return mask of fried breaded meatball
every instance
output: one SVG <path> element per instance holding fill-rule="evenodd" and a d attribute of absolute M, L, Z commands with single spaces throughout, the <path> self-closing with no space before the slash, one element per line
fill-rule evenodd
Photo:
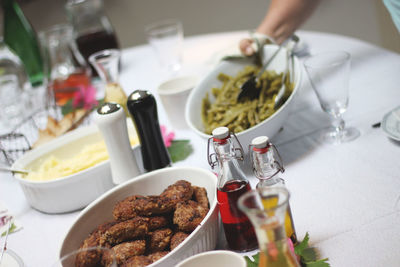
<path fill-rule="evenodd" d="M 175 206 L 175 203 L 168 201 L 162 200 L 157 196 L 133 196 L 120 201 L 122 202 L 117 203 L 113 211 L 113 215 L 116 220 L 121 221 L 133 218 L 137 216 L 148 216 L 164 214 L 172 212 Z"/>
<path fill-rule="evenodd" d="M 119 265 L 123 263 L 128 259 L 133 256 L 143 255 L 145 253 L 146 247 L 146 241 L 144 240 L 134 240 L 136 241 L 132 241 L 124 242 L 113 247 L 111 249 L 114 253 L 117 264 Z M 105 263 L 111 263 L 112 261 L 112 257 L 113 256 L 108 253 L 104 253 L 103 256 L 102 262 Z"/>
<path fill-rule="evenodd" d="M 142 256 L 134 256 L 128 259 L 125 263 L 120 266 L 122 267 L 143 267 L 151 264 L 152 262 L 152 261 L 148 256 L 144 256 L 140 255 Z"/>
<path fill-rule="evenodd" d="M 156 216 L 154 217 L 150 217 L 149 220 L 149 231 L 153 231 L 157 229 L 163 228 L 167 226 L 169 222 L 167 218 L 162 216 Z"/>
<path fill-rule="evenodd" d="M 169 253 L 169 251 L 158 251 L 160 252 L 156 252 L 148 255 L 148 259 L 149 257 L 150 259 L 152 262 L 152 263 L 160 259 Z"/>
<path fill-rule="evenodd" d="M 75 266 L 80 267 L 87 267 L 96 266 L 100 263 L 102 256 L 102 252 L 99 250 L 93 250 L 89 251 L 83 251 L 78 254 L 75 261 Z M 100 246 L 100 241 L 102 234 L 108 230 L 112 226 L 116 223 L 114 222 L 108 222 L 100 225 L 94 230 L 90 233 L 88 237 L 81 243 L 80 249 L 84 249 L 92 247 L 96 247 Z"/>
<path fill-rule="evenodd" d="M 149 223 L 149 219 L 142 217 L 136 217 L 128 221 L 119 222 L 112 226 L 101 236 L 101 240 L 100 245 L 110 245 L 112 246 L 120 243 L 125 241 L 139 238 L 143 237 L 148 233 Z"/>
<path fill-rule="evenodd" d="M 122 267 L 141 267 L 149 265 L 156 261 L 160 259 L 169 253 L 169 251 L 160 251 L 147 255 L 149 256 L 134 256 L 128 259 L 125 263 L 120 266 Z"/>
<path fill-rule="evenodd" d="M 202 187 L 192 186 L 193 188 L 194 193 L 193 193 L 195 201 L 197 201 L 201 206 L 205 208 L 209 208 L 209 201 L 207 196 L 207 192 L 205 188 Z"/>
<path fill-rule="evenodd" d="M 130 196 L 117 203 L 114 207 L 113 212 L 113 216 L 115 220 L 120 221 L 131 219 L 137 216 L 132 207 L 133 206 L 132 202 L 141 196 L 139 196 L 133 195 L 135 196 Z"/>
<path fill-rule="evenodd" d="M 205 208 L 195 201 L 190 200 L 183 203 L 178 203 L 175 210 L 173 219 L 173 223 L 177 225 L 180 231 L 189 232 L 193 231 L 200 223 L 204 218 L 209 210 L 208 208 Z"/>
<path fill-rule="evenodd" d="M 148 246 L 149 252 L 152 253 L 165 250 L 169 247 L 172 235 L 173 235 L 173 231 L 168 228 L 164 228 L 166 229 L 159 229 L 154 231 L 150 236 Z"/>
<path fill-rule="evenodd" d="M 171 252 L 174 249 L 189 236 L 189 234 L 182 232 L 178 232 L 174 234 L 171 239 L 170 246 Z"/>
<path fill-rule="evenodd" d="M 173 203 L 176 205 L 177 203 L 185 201 L 191 199 L 191 198 L 193 194 L 193 189 L 191 185 L 192 184 L 188 182 L 183 180 L 180 180 L 175 183 L 169 186 L 160 194 L 160 198 L 161 200 L 169 203 Z"/>

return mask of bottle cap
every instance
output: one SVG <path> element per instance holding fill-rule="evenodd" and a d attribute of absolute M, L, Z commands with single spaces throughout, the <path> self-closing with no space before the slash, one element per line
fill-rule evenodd
<path fill-rule="evenodd" d="M 261 136 L 254 138 L 251 143 L 254 147 L 254 148 L 259 149 L 261 149 L 267 147 L 269 139 L 267 136 Z"/>
<path fill-rule="evenodd" d="M 226 127 L 217 127 L 219 128 L 215 128 L 212 132 L 212 134 L 214 138 L 222 140 L 223 139 L 227 138 L 229 135 L 229 129 Z"/>

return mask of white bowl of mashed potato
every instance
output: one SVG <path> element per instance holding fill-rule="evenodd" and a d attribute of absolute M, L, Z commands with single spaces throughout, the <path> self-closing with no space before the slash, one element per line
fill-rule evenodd
<path fill-rule="evenodd" d="M 25 169 L 29 171 L 29 175 L 15 174 L 14 176 L 19 182 L 29 204 L 34 208 L 42 212 L 49 213 L 62 213 L 69 212 L 83 208 L 103 193 L 115 186 L 112 181 L 111 171 L 106 148 L 102 137 L 96 125 L 82 127 L 67 133 L 26 153 L 13 164 L 12 168 Z M 140 148 L 136 133 L 133 126 L 128 127 L 133 151 L 139 166 L 142 166 Z"/>
<path fill-rule="evenodd" d="M 274 86 L 272 97 L 268 94 L 263 96 L 263 101 L 257 99 L 258 103 L 237 103 L 236 98 L 239 92 L 237 90 L 248 77 L 242 74 L 246 67 L 251 65 L 250 62 L 240 61 L 221 61 L 209 74 L 205 76 L 191 92 L 186 105 L 185 116 L 186 121 L 190 129 L 200 136 L 208 139 L 211 137 L 210 132 L 215 128 L 221 126 L 225 126 L 235 132 L 244 149 L 247 150 L 248 146 L 253 138 L 262 135 L 273 137 L 283 126 L 288 117 L 294 102 L 295 97 L 300 88 L 302 77 L 302 69 L 298 59 L 294 56 L 294 69 L 292 79 L 292 90 L 283 104 L 276 110 L 273 109 L 274 98 L 281 85 Z M 281 74 L 288 68 L 292 70 L 291 65 L 288 65 L 286 56 L 287 50 L 283 47 L 268 67 L 266 71 L 271 72 L 271 77 L 276 77 L 272 82 L 268 82 L 266 92 L 271 92 L 272 85 L 276 79 L 280 82 L 282 81 Z M 273 45 L 268 45 L 264 47 L 264 53 L 267 59 L 271 57 L 277 50 L 279 46 Z M 203 101 L 207 94 L 211 106 L 207 108 Z M 212 104 L 218 101 L 222 103 L 218 108 L 213 108 Z M 212 92 L 215 92 L 225 98 L 215 97 Z M 252 120 L 253 126 L 248 126 L 249 116 Z M 213 119 L 213 123 L 204 122 L 209 120 L 207 118 Z M 258 108 L 261 102 L 264 109 Z M 212 109 L 220 111 L 214 113 Z M 258 107 L 253 109 L 253 104 Z M 232 103 L 238 104 L 235 107 Z M 210 114 L 208 118 L 205 114 Z"/>

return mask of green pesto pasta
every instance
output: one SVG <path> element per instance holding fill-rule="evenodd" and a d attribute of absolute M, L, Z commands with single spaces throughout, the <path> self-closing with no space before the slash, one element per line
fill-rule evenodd
<path fill-rule="evenodd" d="M 253 75 L 257 75 L 260 69 L 258 66 L 248 65 L 234 77 L 221 73 L 217 77 L 222 83 L 221 88 L 212 88 L 210 93 L 214 96 L 215 100 L 212 104 L 208 92 L 202 102 L 202 109 L 201 114 L 203 124 L 205 129 L 205 133 L 211 134 L 212 130 L 221 126 L 226 126 L 232 131 L 236 133 L 243 131 L 261 122 L 269 117 L 275 112 L 274 105 L 274 101 L 281 86 L 283 73 L 278 74 L 274 71 L 265 71 L 261 76 L 257 85 L 261 88 L 260 94 L 257 99 L 250 100 L 248 99 L 237 101 L 238 94 L 240 93 L 242 84 L 246 81 Z M 290 84 L 288 78 L 285 81 L 287 89 L 283 99 L 287 99 L 293 91 L 294 84 Z"/>

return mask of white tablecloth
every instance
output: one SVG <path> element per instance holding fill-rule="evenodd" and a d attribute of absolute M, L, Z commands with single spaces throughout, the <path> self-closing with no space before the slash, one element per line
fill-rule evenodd
<path fill-rule="evenodd" d="M 328 257 L 332 266 L 400 266 L 400 143 L 389 139 L 381 129 L 371 128 L 372 124 L 380 121 L 383 115 L 400 104 L 400 55 L 352 38 L 322 33 L 308 32 L 298 32 L 299 36 L 309 47 L 312 54 L 321 51 L 341 49 L 348 51 L 352 56 L 352 67 L 350 89 L 350 105 L 344 116 L 348 125 L 358 128 L 362 135 L 354 141 L 337 146 L 323 145 L 318 140 L 318 131 L 330 124 L 328 116 L 321 109 L 315 95 L 309 86 L 307 77 L 305 76 L 293 110 L 283 130 L 271 140 L 277 144 L 286 166 L 286 171 L 282 176 L 292 194 L 291 203 L 296 230 L 300 240 L 308 230 L 311 237 L 311 244 L 318 248 L 322 257 Z M 48 266 L 56 259 L 63 237 L 79 212 L 57 215 L 46 215 L 29 207 L 17 182 L 8 174 L 0 173 L 0 199 L 16 216 L 23 226 L 23 230 L 9 236 L 8 247 L 20 255 L 28 266 Z M 234 32 L 191 37 L 184 40 L 184 73 L 197 74 L 200 78 L 211 69 L 224 50 L 229 48 L 247 33 L 241 32 Z M 124 50 L 122 55 L 123 63 L 123 71 L 121 75 L 121 83 L 127 93 L 137 89 L 148 89 L 156 95 L 155 90 L 158 84 L 164 79 L 150 47 L 146 45 Z M 206 141 L 188 130 L 175 131 L 178 139 L 190 139 L 195 151 L 187 160 L 175 164 L 197 166 L 209 169 L 206 159 Z M 160 124 L 170 126 L 161 104 L 158 104 Z M 253 184 L 256 178 L 250 177 Z"/>

